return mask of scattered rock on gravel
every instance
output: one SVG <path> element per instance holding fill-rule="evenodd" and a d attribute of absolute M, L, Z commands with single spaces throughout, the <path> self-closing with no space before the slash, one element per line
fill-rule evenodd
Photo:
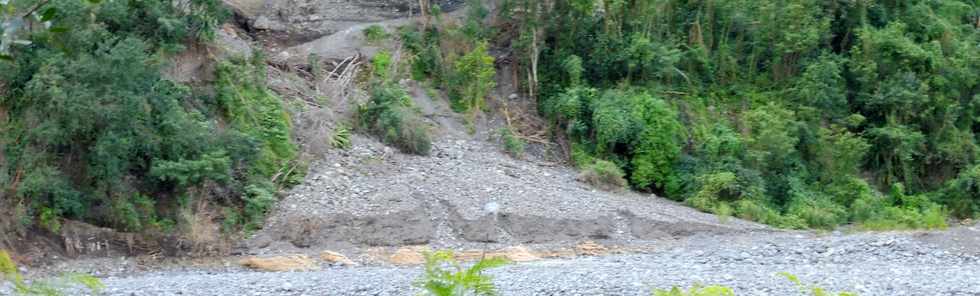
<path fill-rule="evenodd" d="M 425 258 L 422 252 L 426 250 L 422 247 L 403 247 L 405 248 L 400 248 L 393 254 L 389 257 L 389 262 L 393 264 L 400 265 L 416 265 L 421 264 L 425 262 Z"/>
<path fill-rule="evenodd" d="M 608 250 L 607 248 L 593 241 L 587 241 L 577 245 L 575 248 L 577 254 L 581 256 L 597 256 L 605 254 Z"/>
<path fill-rule="evenodd" d="M 239 262 L 242 266 L 261 271 L 272 271 L 276 272 L 287 271 L 307 271 L 319 269 L 317 265 L 312 259 L 305 255 L 292 255 L 288 256 L 279 256 L 263 258 L 255 257 L 249 257 Z"/>
<path fill-rule="evenodd" d="M 497 251 L 487 251 L 477 250 L 465 251 L 457 253 L 455 255 L 456 260 L 464 262 L 477 261 L 486 258 L 504 258 L 512 262 L 527 262 L 540 260 L 542 258 L 527 248 L 522 246 L 513 246 Z"/>
<path fill-rule="evenodd" d="M 339 264 L 345 266 L 353 266 L 357 264 L 345 256 L 339 253 L 327 250 L 321 252 L 320 257 L 323 260 L 328 263 L 335 264 Z"/>

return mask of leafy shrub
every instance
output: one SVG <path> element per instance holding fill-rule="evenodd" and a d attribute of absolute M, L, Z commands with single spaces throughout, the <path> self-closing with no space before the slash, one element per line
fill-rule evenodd
<path fill-rule="evenodd" d="M 269 189 L 271 186 L 267 184 L 260 185 L 254 184 L 245 187 L 245 194 L 243 198 L 245 202 L 244 211 L 245 230 L 252 230 L 260 228 L 264 223 L 265 216 L 278 199 L 275 196 L 273 191 Z"/>
<path fill-rule="evenodd" d="M 769 206 L 764 205 L 762 202 L 750 199 L 743 199 L 735 202 L 734 210 L 735 216 L 740 218 L 759 222 L 786 228 L 803 228 L 807 225 L 797 217 L 785 217 L 776 210 Z"/>
<path fill-rule="evenodd" d="M 944 204 L 948 205 L 953 215 L 960 217 L 968 217 L 980 212 L 980 165 L 976 165 L 962 171 L 955 179 L 951 180 L 946 184 L 941 192 L 940 200 L 942 200 Z"/>
<path fill-rule="evenodd" d="M 207 180 L 222 182 L 226 182 L 230 179 L 231 164 L 231 160 L 225 151 L 218 150 L 204 155 L 200 159 L 171 161 L 159 161 L 154 164 L 150 171 L 150 175 L 159 178 L 161 181 L 172 182 L 181 187 L 194 186 L 200 185 Z"/>
<path fill-rule="evenodd" d="M 377 53 L 371 60 L 371 69 L 374 76 L 375 77 L 382 81 L 388 81 L 391 77 L 390 76 L 392 64 L 392 56 L 388 51 L 382 50 Z"/>
<path fill-rule="evenodd" d="M 525 142 L 520 138 L 513 133 L 513 131 L 508 128 L 502 128 L 500 131 L 501 136 L 504 146 L 505 151 L 513 157 L 519 158 L 523 155 L 525 148 Z"/>
<path fill-rule="evenodd" d="M 829 199 L 825 197 L 802 197 L 796 197 L 790 205 L 786 215 L 798 217 L 804 221 L 808 227 L 812 228 L 827 229 L 831 229 L 838 225 L 845 223 L 848 217 L 846 209 L 842 206 L 833 202 Z"/>
<path fill-rule="evenodd" d="M 416 110 L 411 107 L 411 101 L 407 93 L 398 85 L 391 83 L 379 83 L 373 85 L 371 100 L 364 105 L 360 106 L 358 114 L 360 127 L 382 139 L 385 143 L 396 147 L 406 153 L 422 155 L 428 155 L 431 149 L 431 141 L 427 128 L 417 114 Z"/>
<path fill-rule="evenodd" d="M 445 65 L 441 49 L 440 34 L 437 28 L 433 27 L 423 31 L 421 27 L 406 26 L 400 30 L 400 37 L 403 44 L 411 54 L 411 72 L 414 79 L 420 81 L 427 78 L 433 79 L 437 84 L 441 84 Z"/>
<path fill-rule="evenodd" d="M 594 162 L 584 167 L 583 168 L 579 178 L 589 184 L 604 190 L 619 190 L 624 188 L 627 186 L 627 182 L 624 177 L 625 174 L 620 167 L 611 161 L 601 160 L 595 160 Z"/>
<path fill-rule="evenodd" d="M 727 172 L 720 172 L 717 173 L 699 176 L 701 186 L 695 195 L 688 199 L 687 202 L 696 208 L 707 210 L 713 208 L 715 203 L 722 198 L 722 194 L 733 187 L 737 178 L 733 173 Z"/>
<path fill-rule="evenodd" d="M 379 25 L 371 25 L 363 30 L 363 34 L 365 38 L 368 42 L 374 43 L 378 43 L 388 38 L 390 36 L 383 27 Z"/>
<path fill-rule="evenodd" d="M 485 107 L 485 98 L 496 85 L 494 78 L 496 74 L 493 57 L 487 54 L 487 42 L 482 42 L 473 49 L 455 61 L 453 69 L 448 80 L 448 86 L 454 109 L 460 112 L 475 112 Z"/>
<path fill-rule="evenodd" d="M 265 62 L 262 56 L 257 53 L 249 60 L 236 60 L 220 63 L 216 71 L 217 75 L 218 102 L 225 116 L 236 130 L 258 142 L 259 153 L 249 169 L 252 174 L 269 178 L 291 166 L 298 153 L 291 136 L 291 120 L 280 99 L 266 87 Z M 294 170 L 295 175 L 287 177 L 298 179 L 303 174 Z"/>
<path fill-rule="evenodd" d="M 574 119 L 582 113 L 592 113 L 591 126 L 595 136 L 595 150 L 598 155 L 603 155 L 619 147 L 626 147 L 626 154 L 629 158 L 629 179 L 634 187 L 644 189 L 654 186 L 662 189 L 674 180 L 673 168 L 680 155 L 681 128 L 675 110 L 664 101 L 643 92 L 619 91 L 614 90 L 605 92 L 597 99 L 591 102 L 590 111 L 581 110 L 585 102 L 571 102 L 558 105 L 564 117 Z M 562 97 L 568 100 L 580 97 L 566 95 Z"/>
<path fill-rule="evenodd" d="M 498 295 L 491 276 L 483 274 L 486 270 L 502 266 L 510 263 L 507 259 L 500 257 L 482 259 L 468 268 L 464 268 L 461 264 L 456 261 L 451 251 L 441 251 L 425 254 L 426 260 L 424 274 L 414 285 L 424 290 L 423 295 L 444 296 L 476 295 L 487 296 Z"/>

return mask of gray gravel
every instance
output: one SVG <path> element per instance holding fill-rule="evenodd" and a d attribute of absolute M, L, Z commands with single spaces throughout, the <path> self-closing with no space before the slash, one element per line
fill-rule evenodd
<path fill-rule="evenodd" d="M 538 160 L 517 160 L 501 152 L 501 145 L 486 137 L 448 134 L 435 141 L 432 155 L 427 157 L 401 154 L 369 138 L 355 136 L 353 149 L 345 151 L 333 151 L 313 164 L 305 182 L 292 190 L 273 210 L 263 230 L 247 243 L 246 249 L 258 254 L 279 253 L 282 245 L 271 242 L 287 242 L 301 248 L 313 250 L 384 246 L 427 245 L 438 248 L 482 247 L 482 243 L 489 241 L 501 247 L 517 244 L 546 244 L 571 245 L 584 240 L 604 240 L 604 244 L 623 244 L 635 241 L 655 241 L 701 233 L 767 232 L 772 230 L 762 225 L 737 219 L 724 220 L 654 195 L 629 192 L 603 192 L 576 180 L 579 173 L 571 168 Z M 499 216 L 489 215 L 485 209 L 488 202 L 499 205 Z"/>
<path fill-rule="evenodd" d="M 792 284 L 776 273 L 785 272 L 795 274 L 805 281 L 836 291 L 850 291 L 865 295 L 980 295 L 980 258 L 977 253 L 951 252 L 938 245 L 921 242 L 915 233 L 832 235 L 821 236 L 803 233 L 771 233 L 734 236 L 696 236 L 672 243 L 650 253 L 581 258 L 566 260 L 549 260 L 511 265 L 492 271 L 502 295 L 649 295 L 653 287 L 666 288 L 675 285 L 687 286 L 697 283 L 726 285 L 734 288 L 737 295 L 798 295 Z M 131 277 L 106 279 L 108 295 L 411 295 L 418 293 L 411 284 L 421 272 L 419 268 L 372 266 L 348 268 L 331 268 L 314 272 L 280 273 L 243 272 L 213 273 L 198 271 L 148 273 Z M 957 235 L 980 235 L 980 231 L 975 227 L 960 229 Z"/>

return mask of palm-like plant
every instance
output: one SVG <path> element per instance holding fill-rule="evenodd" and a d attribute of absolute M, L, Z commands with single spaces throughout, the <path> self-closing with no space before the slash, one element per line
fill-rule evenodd
<path fill-rule="evenodd" d="M 425 274 L 414 284 L 425 291 L 420 295 L 443 296 L 493 296 L 497 295 L 497 290 L 492 277 L 483 273 L 487 269 L 498 267 L 508 264 L 509 260 L 502 258 L 489 258 L 483 259 L 468 268 L 464 268 L 455 258 L 452 251 L 440 251 L 426 254 Z"/>

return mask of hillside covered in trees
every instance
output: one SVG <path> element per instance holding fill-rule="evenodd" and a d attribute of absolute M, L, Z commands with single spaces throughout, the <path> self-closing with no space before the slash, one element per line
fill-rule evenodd
<path fill-rule="evenodd" d="M 0 1 L 0 11 L 3 15 L 3 45 L 0 63 L 0 200 L 8 216 L 0 224 L 5 232 L 35 225 L 57 234 L 63 217 L 130 232 L 191 232 L 200 200 L 208 200 L 222 210 L 227 231 L 259 227 L 279 188 L 304 172 L 294 167 L 297 150 L 290 136 L 290 122 L 281 100 L 264 86 L 266 64 L 259 56 L 225 60 L 215 67 L 213 82 L 193 81 L 184 84 L 165 76 L 172 58 L 190 47 L 210 42 L 231 13 L 218 0 L 166 1 L 82 1 L 78 0 L 22 1 Z"/>
<path fill-rule="evenodd" d="M 854 221 L 871 228 L 941 227 L 947 215 L 964 219 L 980 212 L 980 172 L 977 137 L 980 126 L 980 5 L 974 0 L 852 1 L 784 0 L 762 1 L 669 0 L 572 0 L 568 1 L 512 0 L 502 2 L 501 24 L 494 33 L 516 53 L 524 87 L 537 99 L 539 112 L 552 123 L 554 137 L 568 137 L 573 161 L 584 169 L 605 168 L 607 174 L 623 176 L 633 189 L 653 191 L 704 210 L 792 228 L 814 227 L 827 228 Z"/>

